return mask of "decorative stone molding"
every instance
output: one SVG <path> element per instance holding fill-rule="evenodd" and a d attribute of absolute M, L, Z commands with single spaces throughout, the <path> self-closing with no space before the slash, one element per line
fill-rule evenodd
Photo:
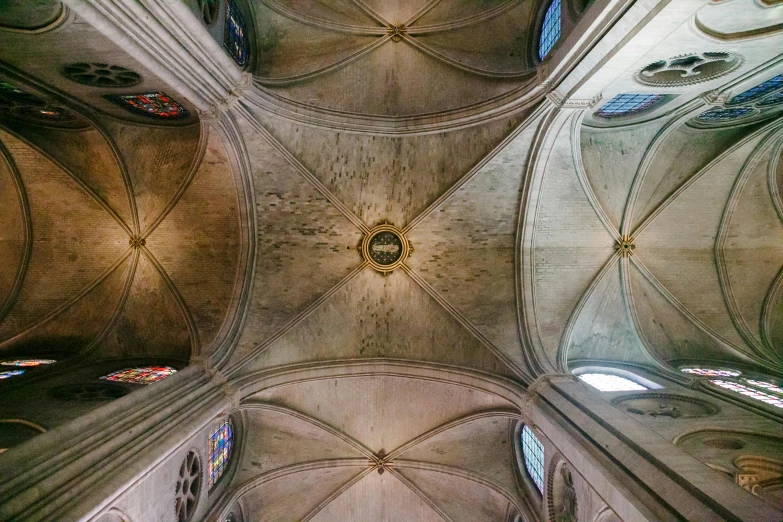
<path fill-rule="evenodd" d="M 388 223 L 384 223 L 375 227 L 363 238 L 360 248 L 362 255 L 371 268 L 383 274 L 391 273 L 395 269 L 401 266 L 410 254 L 411 248 L 407 238 L 403 231 Z"/>
<path fill-rule="evenodd" d="M 546 493 L 547 501 L 547 509 L 550 522 L 576 522 L 578 510 L 576 489 L 574 485 L 574 480 L 571 469 L 568 463 L 558 453 L 551 461 L 548 471 L 548 476 Z"/>
<path fill-rule="evenodd" d="M 684 395 L 661 393 L 642 393 L 640 394 L 621 396 L 611 401 L 613 405 L 633 415 L 656 417 L 669 417 L 674 419 L 685 418 L 694 418 L 711 416 L 717 414 L 720 410 L 717 406 L 709 402 Z"/>
<path fill-rule="evenodd" d="M 739 67 L 743 63 L 743 59 L 740 55 L 730 52 L 722 51 L 718 52 L 705 52 L 680 55 L 664 60 L 659 60 L 648 65 L 636 73 L 634 77 L 636 81 L 644 85 L 663 87 L 671 87 L 689 85 L 704 82 L 725 75 Z"/>
<path fill-rule="evenodd" d="M 528 388 L 528 394 L 535 394 L 544 388 L 549 387 L 553 383 L 568 383 L 579 382 L 577 377 L 571 374 L 546 374 L 538 377 Z"/>

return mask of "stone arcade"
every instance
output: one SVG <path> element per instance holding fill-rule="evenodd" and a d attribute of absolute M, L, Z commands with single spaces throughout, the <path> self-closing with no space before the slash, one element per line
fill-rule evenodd
<path fill-rule="evenodd" d="M 61 0 L 3 0 L 0 11 L 0 520 L 128 522 L 493 522 L 782 521 L 783 512 L 783 4 L 780 0 Z"/>

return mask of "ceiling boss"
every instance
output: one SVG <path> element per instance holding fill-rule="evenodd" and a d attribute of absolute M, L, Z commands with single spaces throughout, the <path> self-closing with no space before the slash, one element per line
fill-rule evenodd
<path fill-rule="evenodd" d="M 400 266 L 409 256 L 411 249 L 409 242 L 401 230 L 389 224 L 381 224 L 372 229 L 362 240 L 361 251 L 364 258 L 373 269 L 383 274 L 389 273 Z"/>

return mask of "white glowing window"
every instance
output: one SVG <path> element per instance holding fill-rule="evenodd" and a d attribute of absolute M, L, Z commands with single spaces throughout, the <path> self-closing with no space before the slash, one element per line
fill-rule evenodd
<path fill-rule="evenodd" d="M 745 379 L 746 382 L 752 385 L 766 389 L 778 394 L 783 395 L 783 388 L 780 387 L 765 381 L 761 381 L 750 379 Z"/>
<path fill-rule="evenodd" d="M 722 370 L 699 368 L 684 368 L 680 371 L 696 375 L 704 376 L 717 377 L 734 377 L 739 376 L 741 372 L 734 370 Z"/>
<path fill-rule="evenodd" d="M 601 391 L 611 392 L 616 391 L 626 391 L 647 390 L 648 388 L 626 378 L 610 374 L 594 373 L 586 373 L 577 376 L 583 381 Z"/>
<path fill-rule="evenodd" d="M 770 404 L 779 408 L 783 408 L 783 398 L 777 396 L 763 391 L 751 388 L 742 384 L 721 380 L 711 380 L 710 382 L 723 388 L 728 389 L 768 404 Z M 747 381 L 753 384 L 764 381 Z M 768 383 L 763 384 L 771 386 L 778 388 Z"/>
<path fill-rule="evenodd" d="M 544 488 L 544 447 L 528 426 L 524 426 L 521 435 L 521 441 L 525 465 L 529 474 L 539 491 L 543 494 Z"/>

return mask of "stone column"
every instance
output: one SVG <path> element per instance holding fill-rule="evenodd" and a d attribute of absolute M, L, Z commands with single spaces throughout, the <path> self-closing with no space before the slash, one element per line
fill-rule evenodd
<path fill-rule="evenodd" d="M 171 86 L 180 92 L 202 111 L 211 112 L 225 108 L 241 95 L 242 89 L 250 86 L 252 76 L 242 71 L 212 37 L 206 29 L 182 0 L 63 0 L 71 9 Z"/>

